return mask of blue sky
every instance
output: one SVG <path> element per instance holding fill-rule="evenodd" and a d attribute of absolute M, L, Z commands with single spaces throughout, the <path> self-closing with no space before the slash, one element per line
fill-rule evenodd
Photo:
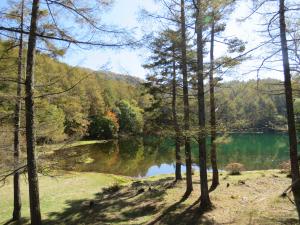
<path fill-rule="evenodd" d="M 128 74 L 136 76 L 143 78 L 145 77 L 146 72 L 141 65 L 144 63 L 146 51 L 142 49 L 136 50 L 127 49 L 119 50 L 101 49 L 85 50 L 77 49 L 73 49 L 65 56 L 63 60 L 69 64 L 73 65 L 77 65 L 90 68 L 96 70 L 101 69 L 103 66 L 107 69 L 113 72 L 124 74 Z M 142 24 L 138 22 L 139 12 L 141 8 L 153 9 L 157 6 L 153 2 L 153 0 L 116 0 L 112 9 L 107 14 L 103 16 L 104 20 L 108 23 L 127 28 L 129 29 L 134 28 L 138 31 L 138 30 L 142 29 Z"/>
<path fill-rule="evenodd" d="M 147 71 L 143 69 L 142 64 L 144 64 L 149 54 L 147 50 L 142 48 L 133 50 L 127 49 L 120 50 L 102 49 L 95 49 L 84 50 L 80 48 L 72 47 L 61 60 L 71 65 L 90 68 L 94 70 L 105 69 L 114 72 L 124 74 L 128 74 L 142 78 L 145 78 Z M 160 5 L 153 0 L 115 0 L 114 7 L 103 16 L 103 20 L 108 24 L 112 24 L 130 29 L 134 28 L 139 32 L 146 29 L 148 31 L 155 29 L 157 25 L 146 24 L 138 20 L 140 9 L 144 8 L 151 11 L 158 11 L 160 6 Z M 223 36 L 235 36 L 242 39 L 247 42 L 247 49 L 250 49 L 256 46 L 259 42 L 263 40 L 255 31 L 260 29 L 259 25 L 261 18 L 255 17 L 244 22 L 239 22 L 236 20 L 249 14 L 249 4 L 246 3 L 252 0 L 244 0 L 239 2 L 235 10 L 228 21 L 226 30 Z M 259 62 L 249 61 L 236 69 L 235 73 L 230 75 L 237 79 L 246 79 L 242 74 L 256 67 Z M 226 50 L 225 46 L 218 44 L 216 46 L 216 56 L 221 56 Z M 281 74 L 267 72 L 259 76 L 263 77 L 268 77 L 281 78 Z M 247 79 L 252 78 L 256 78 L 256 73 L 247 74 Z M 7 1 L 0 0 L 0 7 L 5 5 Z"/>
<path fill-rule="evenodd" d="M 134 51 L 129 49 L 121 50 L 100 49 L 84 50 L 80 48 L 72 47 L 61 60 L 71 65 L 90 68 L 96 70 L 101 69 L 104 67 L 109 70 L 114 72 L 134 75 L 143 78 L 146 73 L 142 66 L 144 59 L 141 55 L 145 55 L 145 52 L 140 50 Z M 141 8 L 153 9 L 155 8 L 155 4 L 153 0 L 115 0 L 112 9 L 107 12 L 102 17 L 107 24 L 111 24 L 130 29 L 135 28 L 135 30 L 139 30 L 141 27 L 137 19 Z M 6 7 L 9 0 L 0 0 L 0 8 Z"/>
<path fill-rule="evenodd" d="M 142 66 L 146 61 L 149 52 L 144 49 L 128 50 L 130 49 L 120 50 L 99 49 L 97 50 L 86 50 L 76 49 L 69 51 L 63 61 L 64 61 L 72 65 L 77 65 L 90 68 L 96 70 L 100 69 L 104 64 L 106 69 L 115 72 L 123 74 L 128 74 L 144 78 L 147 73 Z M 139 10 L 142 8 L 152 11 L 159 11 L 159 5 L 153 0 L 116 0 L 113 9 L 104 16 L 104 21 L 120 26 L 130 28 L 137 28 L 137 30 L 145 29 L 151 32 L 151 28 L 148 22 L 146 25 L 138 20 L 139 14 Z M 249 14 L 249 4 L 246 4 L 247 0 L 240 2 L 228 22 L 224 36 L 235 36 L 240 38 L 247 42 L 247 49 L 250 49 L 256 46 L 263 39 L 254 32 L 261 28 L 257 25 L 260 22 L 258 18 L 251 18 L 245 22 L 238 22 L 239 19 Z M 240 67 L 236 69 L 235 73 L 231 74 L 227 79 L 232 79 L 233 77 L 237 79 L 245 79 L 243 74 L 250 70 L 255 66 L 253 61 L 249 61 L 248 63 L 244 63 L 242 68 Z M 226 48 L 225 45 L 217 44 L 216 49 L 216 56 L 220 56 L 225 53 Z M 268 72 L 260 75 L 262 77 L 275 77 L 280 78 L 278 74 L 272 74 Z M 247 74 L 247 79 L 252 78 L 256 78 L 256 73 Z M 152 28 L 155 29 L 155 24 Z"/>

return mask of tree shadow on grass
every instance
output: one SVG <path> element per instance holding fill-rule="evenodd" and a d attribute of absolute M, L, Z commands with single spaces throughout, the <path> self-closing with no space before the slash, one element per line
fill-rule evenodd
<path fill-rule="evenodd" d="M 199 200 L 198 200 L 195 202 L 189 207 L 182 212 L 174 213 L 173 215 L 169 214 L 166 216 L 162 222 L 162 224 L 170 224 L 185 225 L 185 224 L 192 225 L 200 225 L 198 224 L 205 225 L 217 225 L 219 224 L 212 219 L 207 217 L 204 212 L 199 209 Z"/>
<path fill-rule="evenodd" d="M 3 225 L 20 225 L 29 224 L 30 221 L 29 218 L 24 217 L 19 221 L 15 221 L 11 219 L 3 223 Z"/>
<path fill-rule="evenodd" d="M 200 225 L 198 224 L 205 225 L 215 225 L 219 224 L 217 223 L 213 220 L 212 220 L 205 216 L 203 211 L 201 211 L 199 207 L 200 199 L 196 201 L 191 205 L 183 210 L 176 210 L 184 207 L 180 204 L 186 200 L 187 199 L 183 197 L 182 199 L 172 205 L 162 212 L 162 214 L 154 220 L 147 224 L 148 225 L 163 224 L 167 224 L 186 225 Z"/>
<path fill-rule="evenodd" d="M 137 224 L 141 224 L 142 217 L 157 213 L 163 206 L 163 198 L 168 188 L 172 188 L 174 184 L 173 178 L 166 178 L 158 181 L 148 182 L 134 182 L 131 186 L 121 187 L 114 186 L 105 189 L 101 192 L 96 194 L 94 199 L 89 199 L 71 200 L 66 202 L 67 208 L 62 212 L 49 213 L 49 219 L 43 223 L 46 224 L 51 225 L 64 224 L 70 225 L 75 224 L 108 224 L 121 223 L 119 224 L 127 223 L 134 224 L 135 220 Z"/>

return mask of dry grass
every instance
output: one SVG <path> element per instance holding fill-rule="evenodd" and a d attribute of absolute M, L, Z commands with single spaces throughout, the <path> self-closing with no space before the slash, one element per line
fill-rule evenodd
<path fill-rule="evenodd" d="M 271 171 L 265 171 L 245 172 L 241 175 L 237 176 L 229 176 L 224 173 L 221 176 L 221 185 L 215 191 L 211 193 L 211 200 L 214 206 L 213 210 L 202 215 L 200 214 L 197 200 L 199 196 L 199 183 L 198 176 L 194 177 L 194 191 L 190 198 L 176 206 L 175 210 L 169 212 L 160 219 L 158 224 L 218 224 L 247 225 L 261 224 L 265 225 L 288 224 L 297 224 L 297 216 L 295 208 L 288 200 L 280 197 L 284 189 L 290 184 L 291 180 L 276 170 Z M 165 199 L 165 208 L 170 207 L 173 203 L 178 201 L 178 197 L 184 193 L 185 183 L 181 182 L 167 192 Z M 196 204 L 191 207 L 194 202 Z"/>

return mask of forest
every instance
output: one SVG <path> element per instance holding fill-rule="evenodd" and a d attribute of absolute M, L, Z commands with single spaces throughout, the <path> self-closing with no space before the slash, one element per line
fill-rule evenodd
<path fill-rule="evenodd" d="M 299 3 L 295 0 L 167 0 L 127 1 L 126 9 L 122 0 L 4 0 L 0 6 L 0 224 L 122 224 L 300 224 L 300 202 L 299 135 L 300 129 L 300 30 Z M 118 71 L 118 58 L 134 72 Z M 135 18 L 115 24 L 122 16 Z M 133 54 L 143 58 L 142 63 L 137 61 Z M 87 58 L 78 62 L 74 63 L 79 56 Z M 107 60 L 111 63 L 112 67 L 106 66 Z M 252 34 L 244 31 L 252 29 Z"/>

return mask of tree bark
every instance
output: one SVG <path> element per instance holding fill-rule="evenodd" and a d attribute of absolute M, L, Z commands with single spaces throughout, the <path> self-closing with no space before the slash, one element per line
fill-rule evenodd
<path fill-rule="evenodd" d="M 279 0 L 280 28 L 281 47 L 284 73 L 284 81 L 286 101 L 287 112 L 288 128 L 290 151 L 291 170 L 292 178 L 292 183 L 294 183 L 292 190 L 298 214 L 300 221 L 300 178 L 298 158 L 297 145 L 297 139 L 296 132 L 294 111 L 293 100 L 293 95 L 292 90 L 290 69 L 288 48 L 287 43 L 286 33 L 285 10 L 285 0 Z"/>
<path fill-rule="evenodd" d="M 39 191 L 38 176 L 36 155 L 35 148 L 36 141 L 35 132 L 35 117 L 34 94 L 34 67 L 35 63 L 36 41 L 36 34 L 38 17 L 39 5 L 39 0 L 33 0 L 32 6 L 31 19 L 30 31 L 29 35 L 27 56 L 26 79 L 25 85 L 26 87 L 25 108 L 26 114 L 26 132 L 27 154 L 28 182 L 29 184 L 29 196 L 30 204 L 31 224 L 34 225 L 38 225 L 42 224 L 41 221 L 40 205 L 39 196 Z"/>
<path fill-rule="evenodd" d="M 20 33 L 19 42 L 18 58 L 17 87 L 17 96 L 15 108 L 14 123 L 14 166 L 16 170 L 19 166 L 20 160 L 20 134 L 21 112 L 21 103 L 22 105 L 21 98 L 22 85 L 23 65 L 23 33 Z M 18 222 L 21 218 L 21 207 L 22 205 L 20 193 L 20 172 L 16 171 L 13 178 L 14 182 L 13 190 L 14 192 L 14 199 L 13 220 Z M 24 11 L 24 0 L 22 0 L 21 5 L 21 16 L 20 27 L 22 31 L 23 29 Z"/>
<path fill-rule="evenodd" d="M 176 159 L 175 176 L 175 181 L 182 180 L 181 169 L 181 165 L 180 146 L 181 142 L 180 137 L 180 129 L 178 124 L 177 113 L 176 103 L 177 101 L 177 96 L 176 89 L 177 91 L 176 72 L 175 52 L 175 50 L 173 47 L 173 63 L 172 68 L 173 66 L 172 83 L 172 107 L 173 121 L 175 133 L 175 155 Z"/>
<path fill-rule="evenodd" d="M 216 138 L 216 122 L 215 101 L 215 97 L 214 92 L 215 88 L 214 77 L 214 47 L 215 31 L 215 27 L 214 14 L 212 14 L 211 34 L 210 58 L 210 67 L 209 78 L 210 98 L 210 112 L 211 142 L 211 152 L 210 156 L 213 174 L 211 188 L 210 186 L 210 191 L 212 191 L 216 189 L 219 184 L 219 177 L 217 163 L 217 147 L 215 142 Z"/>
<path fill-rule="evenodd" d="M 189 196 L 193 189 L 192 181 L 191 152 L 190 138 L 189 136 L 190 124 L 189 119 L 190 121 L 189 110 L 189 98 L 188 93 L 189 95 L 188 84 L 187 59 L 186 44 L 186 32 L 185 11 L 185 1 L 181 0 L 181 47 L 182 59 L 181 63 L 183 79 L 183 92 L 184 114 L 184 128 L 185 132 L 184 136 L 185 142 L 185 146 L 186 168 L 186 188 L 185 197 Z"/>
<path fill-rule="evenodd" d="M 198 83 L 197 81 L 198 99 L 198 109 L 199 131 L 198 135 L 199 153 L 200 179 L 200 187 L 201 191 L 200 202 L 200 208 L 205 211 L 211 207 L 211 203 L 209 195 L 207 175 L 206 149 L 206 142 L 205 119 L 205 110 L 204 87 L 204 76 L 203 53 L 203 20 L 201 0 L 197 0 L 197 9 L 196 22 L 197 44 L 197 75 Z"/>

